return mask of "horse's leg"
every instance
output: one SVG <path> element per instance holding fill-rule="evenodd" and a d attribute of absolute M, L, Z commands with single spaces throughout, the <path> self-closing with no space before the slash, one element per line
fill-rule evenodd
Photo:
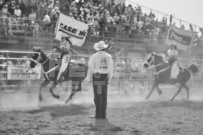
<path fill-rule="evenodd" d="M 55 88 L 57 84 L 56 82 L 53 82 L 51 87 L 50 88 L 50 92 L 54 98 L 59 99 L 60 98 L 59 95 L 55 94 L 53 91 L 54 87 Z"/>
<path fill-rule="evenodd" d="M 158 83 L 157 82 L 156 87 L 157 91 L 160 96 L 162 93 L 162 92 L 159 87 Z"/>
<path fill-rule="evenodd" d="M 68 92 L 68 81 L 66 81 L 65 93 L 67 90 Z"/>
<path fill-rule="evenodd" d="M 188 100 L 190 96 L 189 95 L 190 93 L 189 92 L 189 88 L 186 84 L 182 86 L 186 89 L 187 93 L 187 98 Z"/>
<path fill-rule="evenodd" d="M 183 85 L 182 83 L 179 87 L 178 91 L 176 93 L 170 101 L 173 101 L 175 98 L 180 92 L 183 86 Z"/>
<path fill-rule="evenodd" d="M 81 82 L 76 83 L 72 82 L 72 90 L 70 95 L 66 101 L 65 102 L 65 103 L 69 102 L 72 98 L 77 92 L 81 91 Z"/>
<path fill-rule="evenodd" d="M 42 95 L 42 88 L 48 85 L 49 83 L 49 81 L 48 80 L 44 80 L 44 82 L 40 85 L 39 94 L 39 101 L 42 101 L 43 100 Z"/>
<path fill-rule="evenodd" d="M 157 82 L 155 81 L 154 80 L 153 86 L 151 90 L 147 96 L 146 99 L 150 99 L 149 98 L 156 87 L 157 86 Z"/>

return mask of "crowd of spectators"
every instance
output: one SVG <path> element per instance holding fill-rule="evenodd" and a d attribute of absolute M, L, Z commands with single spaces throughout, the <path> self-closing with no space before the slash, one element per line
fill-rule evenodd
<path fill-rule="evenodd" d="M 115 36 L 120 35 L 127 36 L 134 39 L 134 35 L 157 36 L 162 35 L 166 35 L 169 24 L 175 25 L 172 14 L 169 18 L 165 17 L 160 21 L 152 11 L 148 14 L 142 11 L 142 7 L 138 6 L 134 7 L 131 5 L 126 6 L 125 4 L 115 4 L 114 0 L 109 0 L 109 2 L 104 4 L 101 0 L 42 0 L 38 2 L 36 0 L 32 0 L 30 4 L 25 0 L 0 0 L 0 15 L 1 19 L 0 21 L 1 29 L 1 33 L 8 35 L 13 35 L 13 31 L 18 30 L 27 30 L 31 32 L 33 36 L 38 36 L 42 32 L 54 32 L 54 28 L 59 14 L 60 12 L 65 14 L 76 19 L 86 23 L 89 25 L 89 34 L 92 35 L 108 36 L 110 35 Z M 190 23 L 189 30 L 194 31 L 193 27 Z M 184 24 L 180 28 L 185 29 Z"/>

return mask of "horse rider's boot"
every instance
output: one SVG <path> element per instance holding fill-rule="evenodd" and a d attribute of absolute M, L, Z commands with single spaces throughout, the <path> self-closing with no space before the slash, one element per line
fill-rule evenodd
<path fill-rule="evenodd" d="M 62 76 L 63 72 L 60 66 L 60 69 L 58 73 L 57 80 L 56 78 L 55 84 L 64 80 L 61 79 L 63 79 Z"/>
<path fill-rule="evenodd" d="M 64 55 L 62 59 L 61 66 L 57 77 L 56 82 L 59 82 L 61 80 L 62 82 L 61 78 L 62 79 L 63 74 L 68 66 L 69 62 L 69 58 L 66 57 L 70 57 L 68 55 Z"/>

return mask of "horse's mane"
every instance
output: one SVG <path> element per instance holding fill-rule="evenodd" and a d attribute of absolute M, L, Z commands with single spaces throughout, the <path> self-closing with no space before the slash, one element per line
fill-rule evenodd
<path fill-rule="evenodd" d="M 165 62 L 164 57 L 162 54 L 159 54 L 155 52 L 151 53 L 159 57 L 161 57 Z"/>
<path fill-rule="evenodd" d="M 152 54 L 157 56 L 161 58 L 162 61 L 163 59 L 163 62 L 167 63 L 167 61 L 163 55 L 161 54 L 159 54 L 155 52 L 152 53 Z"/>
<path fill-rule="evenodd" d="M 44 53 L 41 49 L 39 52 L 46 57 L 48 57 L 45 52 Z"/>

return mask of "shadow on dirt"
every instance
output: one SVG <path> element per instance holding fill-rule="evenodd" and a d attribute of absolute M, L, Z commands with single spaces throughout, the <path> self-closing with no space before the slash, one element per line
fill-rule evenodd
<path fill-rule="evenodd" d="M 26 111 L 28 112 L 26 113 L 35 114 L 43 112 L 49 112 L 52 118 L 57 118 L 65 116 L 70 116 L 81 115 L 88 114 L 88 111 L 85 110 L 88 110 L 92 107 L 90 106 L 86 107 L 88 106 L 76 105 L 71 105 L 65 106 L 59 105 L 61 106 L 56 106 L 42 107 L 42 108 L 38 110 Z"/>
<path fill-rule="evenodd" d="M 161 102 L 155 102 L 153 106 L 155 107 L 153 108 L 164 108 L 177 107 L 181 107 L 186 109 L 197 110 L 197 109 L 199 110 L 203 110 L 203 105 L 202 107 L 203 101 L 197 101 L 183 100 L 184 101 L 179 100 L 181 101 L 177 101 L 169 102 L 171 101 Z"/>
<path fill-rule="evenodd" d="M 119 132 L 123 131 L 123 129 L 114 125 L 110 123 L 109 122 L 108 120 L 104 119 L 96 119 L 94 125 L 91 126 L 90 130 L 94 132 L 96 134 L 100 134 L 111 135 L 115 135 Z"/>

